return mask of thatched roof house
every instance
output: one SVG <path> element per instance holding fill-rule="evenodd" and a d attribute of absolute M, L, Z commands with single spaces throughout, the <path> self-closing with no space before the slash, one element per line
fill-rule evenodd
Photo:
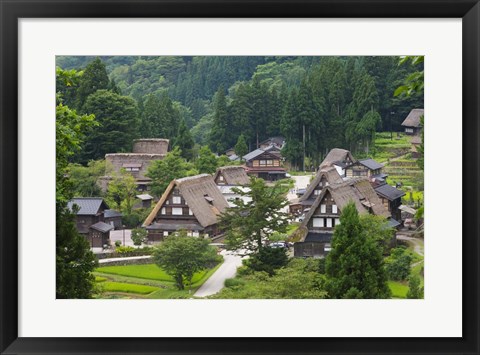
<path fill-rule="evenodd" d="M 214 180 L 217 185 L 245 185 L 249 184 L 250 180 L 243 167 L 241 166 L 227 166 L 223 167 L 218 167 L 214 176 Z"/>
<path fill-rule="evenodd" d="M 420 126 L 420 120 L 421 118 L 424 114 L 424 109 L 412 109 L 401 125 L 405 127 L 405 133 L 415 135 L 419 133 L 421 127 Z"/>
<path fill-rule="evenodd" d="M 148 231 L 150 241 L 160 241 L 170 233 L 183 229 L 190 235 L 197 236 L 201 233 L 211 236 L 219 234 L 217 225 L 220 214 L 228 207 L 228 204 L 215 183 L 212 176 L 208 174 L 202 174 L 194 176 L 178 179 L 172 181 L 143 224 Z"/>
<path fill-rule="evenodd" d="M 362 177 L 348 180 L 339 184 L 332 184 L 324 187 L 307 214 L 300 227 L 298 232 L 301 236 L 299 242 L 295 243 L 295 256 L 323 256 L 325 253 L 325 248 L 329 246 L 335 226 L 340 223 L 340 216 L 343 209 L 347 204 L 353 202 L 357 210 L 361 214 L 365 214 L 369 213 L 387 218 L 389 218 L 390 214 L 381 201 L 367 178 Z"/>
<path fill-rule="evenodd" d="M 356 161 L 350 151 L 344 149 L 338 148 L 334 148 L 329 152 L 320 165 L 320 169 L 327 167 L 334 166 L 337 170 L 339 174 L 343 177 L 345 176 L 345 167 L 352 164 Z"/>

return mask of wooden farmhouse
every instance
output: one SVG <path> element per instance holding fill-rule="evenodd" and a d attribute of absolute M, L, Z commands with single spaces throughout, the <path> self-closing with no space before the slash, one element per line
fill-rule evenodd
<path fill-rule="evenodd" d="M 278 136 L 276 137 L 271 137 L 259 143 L 258 148 L 263 149 L 263 150 L 267 149 L 271 146 L 273 146 L 277 148 L 279 150 L 281 150 L 285 144 L 285 138 Z"/>
<path fill-rule="evenodd" d="M 299 214 L 305 211 L 305 209 L 310 208 L 313 204 L 318 196 L 320 195 L 324 188 L 332 184 L 336 184 L 344 182 L 342 178 L 335 167 L 330 166 L 322 168 L 318 171 L 314 179 L 310 183 L 307 188 L 304 194 L 296 201 L 294 200 L 292 204 L 289 205 L 290 213 Z"/>
<path fill-rule="evenodd" d="M 354 158 L 350 151 L 344 149 L 338 148 L 334 148 L 329 152 L 320 165 L 320 169 L 324 167 L 328 167 L 332 166 L 336 168 L 341 177 L 345 177 L 345 168 L 355 162 Z"/>
<path fill-rule="evenodd" d="M 347 178 L 358 177 L 368 177 L 372 182 L 376 182 L 376 184 L 380 184 L 384 183 L 388 175 L 382 172 L 384 165 L 379 163 L 372 159 L 361 159 L 349 165 L 345 168 L 345 173 Z"/>
<path fill-rule="evenodd" d="M 105 223 L 105 212 L 109 208 L 102 198 L 96 197 L 89 197 L 87 198 L 75 198 L 68 202 L 68 207 L 76 216 L 76 223 L 77 231 L 86 238 L 92 248 L 102 248 L 109 243 L 109 232 L 114 229 L 114 222 L 110 223 Z"/>
<path fill-rule="evenodd" d="M 418 135 L 421 129 L 420 122 L 421 117 L 424 115 L 424 109 L 412 109 L 401 125 L 406 128 L 405 129 L 405 133 L 411 135 Z"/>
<path fill-rule="evenodd" d="M 222 195 L 214 181 L 213 177 L 207 173 L 195 176 L 178 179 L 172 181 L 143 224 L 148 232 L 148 238 L 150 242 L 156 242 L 161 241 L 170 234 L 184 229 L 189 236 L 197 237 L 202 234 L 207 237 L 215 237 L 221 234 L 217 224 L 221 213 L 228 207 L 228 203 Z"/>
<path fill-rule="evenodd" d="M 369 213 L 387 218 L 389 218 L 390 214 L 375 192 L 367 178 L 362 177 L 348 180 L 339 184 L 330 184 L 324 187 L 316 199 L 299 228 L 298 232 L 301 236 L 300 241 L 294 244 L 294 255 L 297 257 L 323 257 L 330 249 L 330 244 L 335 226 L 339 224 L 342 210 L 349 202 L 353 202 L 360 214 L 364 214 Z"/>
<path fill-rule="evenodd" d="M 121 229 L 123 228 L 122 219 L 122 214 L 119 212 L 114 210 L 108 209 L 104 211 L 104 222 L 111 225 L 116 229 Z"/>
<path fill-rule="evenodd" d="M 248 175 L 254 176 L 269 181 L 274 181 L 282 179 L 286 177 L 286 169 L 283 167 L 281 155 L 279 150 L 273 146 L 270 146 L 267 150 L 257 149 L 249 153 L 243 157 L 246 163 L 246 171 Z"/>
<path fill-rule="evenodd" d="M 168 151 L 169 139 L 157 139 L 151 138 L 149 139 L 139 139 L 133 141 L 133 152 L 129 153 L 120 153 L 106 154 L 105 157 L 106 163 L 113 168 L 114 173 L 119 173 L 122 169 L 129 173 L 134 177 L 139 191 L 146 191 L 152 180 L 145 175 L 151 163 L 156 160 L 161 160 L 167 155 Z M 103 191 L 106 191 L 108 184 L 112 179 L 112 177 L 108 175 L 101 177 L 99 184 Z"/>
<path fill-rule="evenodd" d="M 250 179 L 242 166 L 227 166 L 223 167 L 217 168 L 216 172 L 214 176 L 214 180 L 217 185 L 221 185 L 240 186 L 246 185 L 250 183 Z"/>
<path fill-rule="evenodd" d="M 375 187 L 375 191 L 379 197 L 382 203 L 389 212 L 393 218 L 397 221 L 401 221 L 401 212 L 399 208 L 402 204 L 401 198 L 406 194 L 402 191 L 394 187 L 387 184 L 384 184 L 379 186 Z"/>

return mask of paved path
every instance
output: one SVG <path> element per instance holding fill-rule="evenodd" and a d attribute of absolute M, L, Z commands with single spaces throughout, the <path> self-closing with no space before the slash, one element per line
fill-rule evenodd
<path fill-rule="evenodd" d="M 238 255 L 231 251 L 222 250 L 221 254 L 224 258 L 224 262 L 215 272 L 197 291 L 194 295 L 196 297 L 204 297 L 212 295 L 217 293 L 224 287 L 224 283 L 226 279 L 235 277 L 236 272 L 237 268 L 242 265 L 242 257 Z"/>
<path fill-rule="evenodd" d="M 411 237 L 400 232 L 397 235 L 397 239 L 409 242 L 409 243 L 413 244 L 415 252 L 422 256 L 424 256 L 424 244 L 423 239 Z"/>

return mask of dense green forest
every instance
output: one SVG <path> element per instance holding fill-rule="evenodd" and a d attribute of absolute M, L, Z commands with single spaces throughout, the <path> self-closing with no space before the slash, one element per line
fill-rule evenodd
<path fill-rule="evenodd" d="M 359 153 L 371 152 L 376 131 L 401 131 L 401 123 L 412 108 L 423 107 L 423 94 L 395 97 L 393 93 L 409 75 L 419 69 L 408 63 L 399 65 L 399 57 L 284 57 L 225 56 L 197 57 L 178 56 L 146 57 L 142 56 L 66 57 L 58 56 L 57 61 L 57 91 L 61 102 L 81 114 L 94 114 L 99 125 L 88 132 L 83 150 L 74 157 L 74 161 L 82 163 L 103 158 L 105 153 L 130 151 L 132 138 L 169 138 L 172 144 L 191 155 L 194 144 L 207 145 L 216 153 L 221 154 L 241 141 L 245 141 L 249 150 L 255 149 L 258 142 L 272 136 L 284 135 L 287 143 L 282 153 L 293 167 L 302 167 L 304 154 L 313 165 L 317 165 L 330 148 L 340 147 Z"/>

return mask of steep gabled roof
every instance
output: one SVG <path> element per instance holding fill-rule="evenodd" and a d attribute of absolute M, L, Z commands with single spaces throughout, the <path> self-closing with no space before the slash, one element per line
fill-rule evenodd
<path fill-rule="evenodd" d="M 313 193 L 315 188 L 318 186 L 322 178 L 325 177 L 328 183 L 331 184 L 342 183 L 343 181 L 342 177 L 339 174 L 337 170 L 333 167 L 322 167 L 317 173 L 314 179 L 308 186 L 304 194 L 299 200 L 302 201 L 309 199 Z"/>
<path fill-rule="evenodd" d="M 412 109 L 406 118 L 401 125 L 403 126 L 410 127 L 419 127 L 420 123 L 420 117 L 424 115 L 424 109 Z"/>
<path fill-rule="evenodd" d="M 367 207 L 371 207 L 373 214 L 388 218 L 391 215 L 383 205 L 366 177 L 361 177 L 348 180 L 340 184 L 335 184 L 324 187 L 321 193 L 314 202 L 301 225 L 301 226 L 306 228 L 309 221 L 312 217 L 319 206 L 328 190 L 337 206 L 340 211 L 350 202 L 354 203 L 359 214 L 365 214 L 369 212 Z M 305 235 L 302 241 L 304 241 Z"/>
<path fill-rule="evenodd" d="M 101 207 L 104 209 L 108 209 L 107 205 L 101 197 L 78 197 L 74 198 L 68 202 L 67 207 L 73 212 L 73 205 L 77 205 L 79 209 L 76 215 L 97 215 Z"/>
<path fill-rule="evenodd" d="M 185 200 L 202 227 L 206 227 L 217 223 L 219 215 L 228 207 L 228 203 L 219 190 L 213 179 L 212 175 L 206 174 L 201 174 L 195 176 L 172 180 L 168 187 L 143 224 L 144 227 L 149 226 L 154 220 L 161 208 L 172 191 L 176 187 L 179 189 L 180 193 Z"/>
<path fill-rule="evenodd" d="M 320 165 L 320 167 L 330 166 L 337 162 L 341 162 L 345 161 L 348 156 L 353 163 L 355 160 L 352 155 L 350 151 L 343 149 L 339 148 L 335 148 L 330 150 L 330 151 Z"/>
<path fill-rule="evenodd" d="M 223 167 L 219 167 L 216 172 L 214 176 L 215 182 L 217 178 L 221 173 L 224 178 L 225 183 L 229 185 L 245 185 L 250 183 L 250 180 L 243 167 L 241 166 L 227 166 Z"/>

